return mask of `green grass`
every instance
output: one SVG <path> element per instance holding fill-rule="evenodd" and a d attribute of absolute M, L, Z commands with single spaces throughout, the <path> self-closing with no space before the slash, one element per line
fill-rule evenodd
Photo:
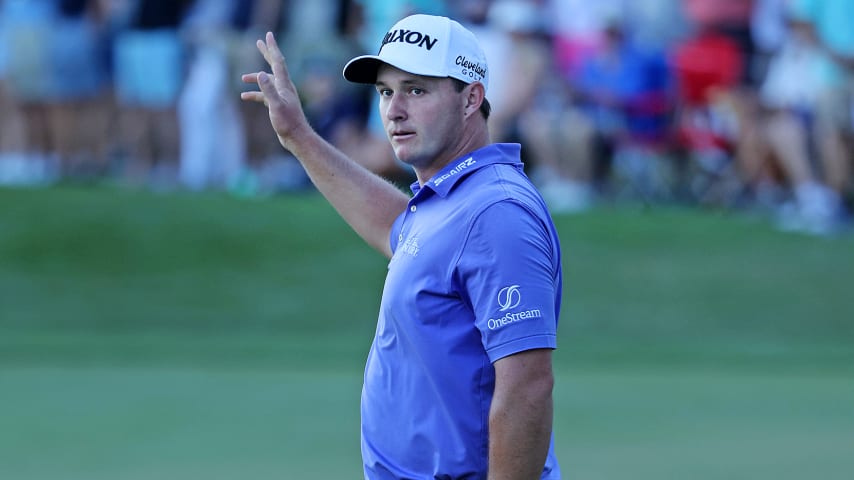
<path fill-rule="evenodd" d="M 153 194 L 104 188 L 64 188 L 41 190 L 0 189 L 0 478 L 31 479 L 359 478 L 358 407 L 361 371 L 373 331 L 386 262 L 363 244 L 321 199 L 311 194 L 248 201 L 215 194 Z M 854 363 L 854 237 L 816 238 L 778 233 L 760 218 L 674 208 L 646 210 L 620 206 L 556 219 L 564 247 L 565 289 L 556 363 L 555 420 L 557 450 L 568 479 L 758 479 L 849 478 L 854 468 Z"/>

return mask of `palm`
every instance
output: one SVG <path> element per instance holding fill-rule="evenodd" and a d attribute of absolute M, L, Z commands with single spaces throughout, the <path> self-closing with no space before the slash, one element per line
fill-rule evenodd
<path fill-rule="evenodd" d="M 284 138 L 288 136 L 295 122 L 294 119 L 302 115 L 298 97 L 294 86 L 290 80 L 282 80 L 275 77 L 274 83 L 278 100 L 273 102 L 268 102 L 268 110 L 271 123 L 274 129 L 279 136 Z M 285 82 L 285 85 L 279 85 Z"/>

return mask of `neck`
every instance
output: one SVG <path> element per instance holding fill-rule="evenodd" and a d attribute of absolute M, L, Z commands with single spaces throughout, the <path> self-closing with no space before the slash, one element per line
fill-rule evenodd
<path fill-rule="evenodd" d="M 469 153 L 484 147 L 491 143 L 486 121 L 479 118 L 476 121 L 466 122 L 463 131 L 458 137 L 458 143 L 451 145 L 432 162 L 427 167 L 413 167 L 418 182 L 422 186 L 437 173 L 446 167 L 449 163 Z"/>

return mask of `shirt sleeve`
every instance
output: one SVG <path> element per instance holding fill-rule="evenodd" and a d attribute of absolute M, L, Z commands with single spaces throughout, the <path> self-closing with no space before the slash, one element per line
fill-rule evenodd
<path fill-rule="evenodd" d="M 483 345 L 491 361 L 526 350 L 541 348 L 556 348 L 557 315 L 559 310 L 561 281 L 560 260 L 553 236 L 545 223 L 526 207 L 513 201 L 500 201 L 486 208 L 474 221 L 462 249 L 455 273 L 461 296 L 469 302 L 475 315 L 475 326 L 480 332 Z"/>

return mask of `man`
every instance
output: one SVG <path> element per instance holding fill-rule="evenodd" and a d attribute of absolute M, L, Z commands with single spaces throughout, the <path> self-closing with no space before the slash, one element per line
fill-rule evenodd
<path fill-rule="evenodd" d="M 365 241 L 390 258 L 376 334 L 367 362 L 362 395 L 362 452 L 366 479 L 559 479 L 551 432 L 553 379 L 551 353 L 555 346 L 561 291 L 560 249 L 557 234 L 542 199 L 523 173 L 518 144 L 490 144 L 487 123 L 488 65 L 474 35 L 458 23 L 442 16 L 413 15 L 398 22 L 384 38 L 378 55 L 358 56 L 346 65 L 343 76 L 351 81 L 376 85 L 384 127 L 397 158 L 412 167 L 416 175 L 412 199 L 386 181 L 364 169 L 322 140 L 308 125 L 273 34 L 257 44 L 273 72 L 244 74 L 243 81 L 260 85 L 260 92 L 243 92 L 242 99 L 266 103 L 279 142 L 299 159 L 317 188 Z"/>

